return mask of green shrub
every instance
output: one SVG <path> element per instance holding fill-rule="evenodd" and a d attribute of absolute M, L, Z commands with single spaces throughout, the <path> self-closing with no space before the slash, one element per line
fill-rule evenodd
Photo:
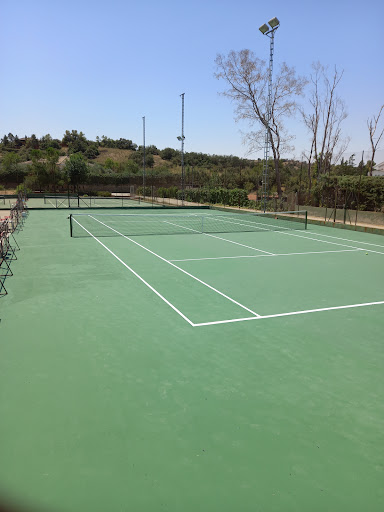
<path fill-rule="evenodd" d="M 143 194 L 143 187 L 141 186 L 137 188 L 136 194 L 141 196 L 145 195 L 147 197 L 151 196 L 152 193 L 151 188 L 152 187 L 145 187 L 145 194 Z"/>

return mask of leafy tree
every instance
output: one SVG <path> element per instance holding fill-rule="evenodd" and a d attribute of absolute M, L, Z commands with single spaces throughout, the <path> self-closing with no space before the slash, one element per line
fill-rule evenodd
<path fill-rule="evenodd" d="M 139 150 L 131 154 L 129 158 L 135 162 L 140 166 L 141 165 L 142 167 L 143 163 L 143 154 L 142 149 L 139 149 Z M 152 168 L 154 165 L 154 158 L 152 154 L 147 154 L 147 152 L 146 151 L 145 158 L 145 166 L 148 168 Z"/>
<path fill-rule="evenodd" d="M 2 169 L 7 172 L 12 171 L 18 170 L 18 165 L 20 162 L 20 158 L 18 154 L 12 152 L 8 152 L 4 154 L 1 164 L 2 162 Z"/>
<path fill-rule="evenodd" d="M 39 142 L 39 146 L 41 150 L 46 150 L 50 145 L 52 141 L 52 136 L 51 138 L 50 134 L 48 134 L 41 137 Z"/>
<path fill-rule="evenodd" d="M 116 147 L 115 141 L 112 139 L 111 139 L 104 135 L 102 135 L 101 140 L 98 136 L 97 139 L 96 139 L 100 146 L 105 147 L 113 148 Z"/>
<path fill-rule="evenodd" d="M 177 155 L 177 151 L 175 149 L 168 147 L 160 151 L 160 155 L 163 160 L 172 160 L 173 157 Z"/>
<path fill-rule="evenodd" d="M 124 139 L 125 138 L 120 138 L 120 139 L 116 141 L 116 147 L 120 149 L 132 150 L 136 150 L 137 149 L 137 145 L 132 142 L 132 140 Z"/>
<path fill-rule="evenodd" d="M 66 162 L 65 166 L 65 170 L 67 175 L 69 184 L 71 184 L 74 188 L 78 190 L 79 184 L 86 182 L 88 174 L 88 167 L 86 161 L 81 153 L 75 153 L 77 154 L 72 154 Z"/>
<path fill-rule="evenodd" d="M 117 170 L 119 166 L 119 163 L 110 158 L 107 158 L 105 161 L 104 165 L 106 169 Z"/>
<path fill-rule="evenodd" d="M 19 149 L 21 146 L 22 145 L 20 140 L 17 135 L 16 135 L 14 139 L 14 147 L 17 149 Z"/>
<path fill-rule="evenodd" d="M 27 138 L 26 145 L 27 148 L 35 149 L 39 149 L 39 141 L 34 133 L 33 135 L 32 133 L 31 137 Z"/>
<path fill-rule="evenodd" d="M 99 146 L 113 148 L 132 150 L 137 150 L 137 145 L 130 140 L 129 139 L 121 138 L 117 140 L 114 140 L 104 135 L 101 138 L 101 140 L 99 136 L 96 137 L 96 144 Z"/>
<path fill-rule="evenodd" d="M 68 145 L 71 143 L 78 141 L 78 140 L 87 141 L 87 140 L 83 132 L 78 133 L 78 131 L 76 130 L 71 130 L 73 131 L 66 130 L 62 140 L 62 144 Z"/>
<path fill-rule="evenodd" d="M 59 178 L 58 168 L 57 166 L 60 154 L 60 153 L 56 148 L 48 147 L 45 153 L 46 166 L 49 177 L 50 184 L 53 184 L 54 192 L 56 189 L 56 185 Z"/>
<path fill-rule="evenodd" d="M 129 175 L 134 174 L 138 174 L 140 170 L 140 168 L 138 164 L 132 160 L 128 160 L 128 161 L 121 164 L 122 171 L 127 174 Z"/>
<path fill-rule="evenodd" d="M 248 194 L 253 191 L 255 187 L 254 183 L 250 182 L 247 182 L 244 184 L 244 188 Z"/>
<path fill-rule="evenodd" d="M 90 143 L 86 150 L 85 151 L 84 155 L 85 153 L 86 158 L 91 159 L 95 159 L 100 153 L 99 151 L 96 143 Z"/>
<path fill-rule="evenodd" d="M 32 170 L 35 177 L 39 186 L 40 191 L 45 187 L 49 185 L 49 174 L 47 169 L 46 160 L 44 159 L 44 155 L 42 151 L 38 149 L 35 149 L 31 151 L 32 166 Z"/>
<path fill-rule="evenodd" d="M 60 150 L 61 147 L 60 142 L 58 139 L 53 139 L 50 134 L 49 134 L 42 136 L 39 141 L 39 148 L 43 150 L 45 150 L 49 148 L 53 148 L 59 150 Z"/>

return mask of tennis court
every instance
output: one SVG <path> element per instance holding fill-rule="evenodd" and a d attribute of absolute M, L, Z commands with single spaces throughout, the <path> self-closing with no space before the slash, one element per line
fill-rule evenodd
<path fill-rule="evenodd" d="M 68 208 L 31 212 L 17 239 L 21 249 L 7 285 L 9 295 L 1 300 L 0 419 L 1 446 L 0 489 L 6 497 L 50 510 L 234 511 L 383 510 L 383 419 L 384 237 L 305 224 L 305 215 L 265 216 L 201 209 L 138 209 L 128 214 L 106 209 L 72 210 Z"/>

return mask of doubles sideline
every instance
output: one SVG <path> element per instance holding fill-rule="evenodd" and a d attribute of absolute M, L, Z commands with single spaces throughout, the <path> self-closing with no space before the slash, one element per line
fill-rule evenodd
<path fill-rule="evenodd" d="M 142 282 L 178 314 L 193 327 L 198 327 L 230 323 L 281 317 L 327 311 L 355 308 L 376 305 L 383 305 L 384 301 L 380 301 L 322 308 L 267 315 L 261 315 L 253 311 L 237 301 L 188 272 L 174 264 L 173 261 L 189 261 L 187 260 L 168 260 L 134 240 L 90 215 L 89 216 L 94 220 L 150 253 L 161 260 L 187 275 L 225 298 L 243 309 L 248 311 L 254 316 L 234 319 L 222 320 L 209 322 L 195 323 L 193 322 L 144 279 L 87 229 L 75 219 L 72 219 L 85 231 L 112 255 Z M 348 246 L 341 244 L 311 238 L 283 231 L 279 233 L 302 237 L 321 242 L 350 247 L 349 251 L 320 251 L 323 252 L 348 252 L 365 250 L 376 253 L 377 251 Z M 270 253 L 247 257 L 269 257 L 293 255 L 294 253 L 283 255 Z M 233 242 L 211 234 L 207 236 L 212 236 L 229 242 Z M 249 247 L 257 251 L 259 249 Z M 296 253 L 299 254 L 310 254 L 308 253 Z M 201 258 L 204 259 L 213 259 L 211 258 Z M 226 257 L 229 258 L 237 258 L 235 257 Z"/>

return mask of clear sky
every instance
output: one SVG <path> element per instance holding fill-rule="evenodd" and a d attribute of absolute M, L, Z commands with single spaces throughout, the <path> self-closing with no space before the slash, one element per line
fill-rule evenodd
<path fill-rule="evenodd" d="M 171 0 L 156 1 L 84 0 L 24 0 L 12 1 L 0 0 L 1 79 L 0 84 L 0 135 L 10 132 L 19 136 L 48 134 L 61 139 L 66 129 L 83 131 L 89 139 L 104 135 L 114 138 L 126 138 L 142 145 L 142 117 L 146 116 L 146 144 L 154 144 L 159 148 L 180 146 L 176 138 L 181 132 L 181 93 L 185 93 L 185 151 L 246 156 L 247 150 L 242 144 L 241 130 L 246 128 L 234 122 L 233 106 L 228 99 L 218 94 L 224 85 L 214 78 L 216 54 L 249 48 L 262 58 L 268 58 L 270 40 L 259 32 L 258 27 L 276 15 L 281 23 L 275 38 L 275 70 L 283 60 L 302 74 L 310 74 L 312 61 L 345 70 L 339 93 L 346 102 L 349 114 L 344 124 L 344 134 L 352 138 L 346 156 L 370 148 L 366 119 L 377 114 L 384 101 L 384 73 L 383 69 L 384 39 L 384 2 L 380 0 L 297 0 L 272 2 L 252 0 L 197 0 L 186 2 Z M 294 156 L 299 157 L 302 150 L 308 146 L 308 137 L 299 119 L 287 121 L 287 128 L 296 135 Z M 383 149 L 376 160 L 384 160 Z"/>

